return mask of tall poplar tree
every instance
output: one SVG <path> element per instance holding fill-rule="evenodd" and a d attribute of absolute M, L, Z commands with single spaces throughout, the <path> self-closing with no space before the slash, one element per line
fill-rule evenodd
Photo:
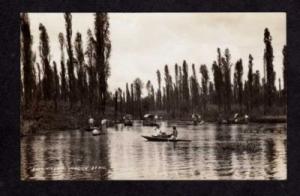
<path fill-rule="evenodd" d="M 191 99 L 192 105 L 193 105 L 192 110 L 196 110 L 196 111 L 198 110 L 200 95 L 199 89 L 199 85 L 196 73 L 195 66 L 196 65 L 192 64 L 192 74 L 190 82 L 191 95 Z"/>
<path fill-rule="evenodd" d="M 249 107 L 250 111 L 251 111 L 253 103 L 253 58 L 251 54 L 249 54 L 249 62 L 248 69 L 249 67 L 248 74 L 248 82 L 249 98 L 248 96 L 249 102 Z"/>
<path fill-rule="evenodd" d="M 21 36 L 21 60 L 23 67 L 21 73 L 23 73 L 23 83 L 21 83 L 23 87 L 23 90 L 21 87 L 21 92 L 24 92 L 24 104 L 27 109 L 30 105 L 33 98 L 33 91 L 35 83 L 34 73 L 34 67 L 32 59 L 33 58 L 32 51 L 32 37 L 30 29 L 30 25 L 29 18 L 27 13 L 22 13 L 20 14 L 21 24 L 20 28 Z"/>
<path fill-rule="evenodd" d="M 49 39 L 47 31 L 44 25 L 40 23 L 39 27 L 40 33 L 40 43 L 39 47 L 41 63 L 42 63 L 44 72 L 43 83 L 44 100 L 51 100 L 52 96 L 53 88 L 53 76 L 50 64 L 50 52 Z"/>
<path fill-rule="evenodd" d="M 188 66 L 185 60 L 183 61 L 183 65 L 182 72 L 183 70 L 182 81 L 183 79 L 182 84 L 182 91 L 183 103 L 184 109 L 183 107 L 184 112 L 189 112 L 189 105 L 190 97 L 188 81 L 189 76 L 188 75 Z"/>
<path fill-rule="evenodd" d="M 288 65 L 287 50 L 287 46 L 285 45 L 282 52 L 283 54 L 283 91 L 284 101 L 286 101 L 287 89 L 287 69 Z"/>
<path fill-rule="evenodd" d="M 158 88 L 157 93 L 157 102 L 156 100 L 157 104 L 157 108 L 160 109 L 161 109 L 162 98 L 161 85 L 161 74 L 159 70 L 158 69 L 156 73 L 157 75 Z"/>
<path fill-rule="evenodd" d="M 204 64 L 200 66 L 200 72 L 202 76 L 201 83 L 202 83 L 203 99 L 203 105 L 202 103 L 203 109 L 203 114 L 205 114 L 207 110 L 207 104 L 208 88 L 208 84 L 209 78 L 208 71 L 206 65 L 205 66 Z"/>
<path fill-rule="evenodd" d="M 166 109 L 168 113 L 170 112 L 171 102 L 171 98 L 172 84 L 172 80 L 171 76 L 169 72 L 168 65 L 165 65 L 165 79 L 166 95 Z"/>
<path fill-rule="evenodd" d="M 65 13 L 64 15 L 65 19 L 66 31 L 67 50 L 68 58 L 67 64 L 69 81 L 69 91 L 70 107 L 72 108 L 73 105 L 76 101 L 76 87 L 74 71 L 74 58 L 73 54 L 72 37 L 72 17 L 71 13 Z"/>
<path fill-rule="evenodd" d="M 242 98 L 243 92 L 243 81 L 242 83 L 243 69 L 242 60 L 240 60 L 242 59 L 238 60 L 235 66 L 235 71 L 237 83 L 237 97 L 239 105 L 240 110 L 240 114 L 242 112 L 243 96 Z M 247 87 L 249 88 L 249 84 Z"/>
<path fill-rule="evenodd" d="M 141 120 L 142 117 L 142 102 L 141 97 L 143 85 L 142 80 L 141 82 L 140 78 L 136 78 L 133 83 L 134 85 L 134 91 L 136 99 L 138 109 L 138 113 Z"/>
<path fill-rule="evenodd" d="M 65 42 L 63 33 L 59 33 L 58 38 L 60 44 L 61 56 L 61 62 L 60 60 L 61 70 L 60 76 L 61 82 L 61 95 L 63 100 L 66 101 L 67 91 L 69 90 L 67 89 L 66 74 L 65 63 L 64 50 Z"/>
<path fill-rule="evenodd" d="M 213 74 L 214 80 L 215 89 L 216 95 L 216 99 L 219 111 L 219 112 L 221 111 L 222 101 L 222 74 L 221 70 L 216 61 L 214 61 L 212 67 Z"/>
<path fill-rule="evenodd" d="M 106 98 L 108 84 L 107 86 L 107 80 L 110 74 L 109 60 L 110 56 L 111 48 L 111 42 L 109 38 L 109 21 L 108 14 L 106 13 L 96 13 L 95 16 L 95 28 L 96 60 L 96 67 L 98 76 L 99 88 L 100 109 L 103 115 L 105 114 Z"/>
<path fill-rule="evenodd" d="M 265 52 L 264 56 L 265 60 L 266 70 L 266 98 L 267 104 L 270 108 L 272 106 L 273 102 L 275 86 L 274 84 L 275 84 L 273 60 L 274 56 L 273 57 L 273 52 L 272 43 L 271 45 L 272 38 L 268 28 L 266 28 L 264 34 Z"/>
<path fill-rule="evenodd" d="M 84 82 L 84 54 L 82 46 L 83 45 L 82 42 L 81 34 L 79 33 L 77 33 L 75 39 L 74 45 L 77 62 L 77 74 L 78 80 L 77 84 L 78 88 L 78 96 L 82 106 L 84 103 L 85 93 Z"/>

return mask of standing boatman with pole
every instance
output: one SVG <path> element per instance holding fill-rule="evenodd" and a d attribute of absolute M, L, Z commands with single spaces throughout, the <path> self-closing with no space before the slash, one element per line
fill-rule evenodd
<path fill-rule="evenodd" d="M 177 132 L 176 126 L 173 126 L 173 130 L 172 134 L 171 139 L 174 140 L 176 139 L 178 135 L 178 130 Z"/>

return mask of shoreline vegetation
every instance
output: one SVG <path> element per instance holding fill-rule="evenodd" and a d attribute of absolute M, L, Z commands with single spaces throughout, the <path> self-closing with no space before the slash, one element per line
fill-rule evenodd
<path fill-rule="evenodd" d="M 23 111 L 21 115 L 21 136 L 25 136 L 34 134 L 45 131 L 51 131 L 70 130 L 81 129 L 87 126 L 88 116 L 90 115 L 89 111 L 85 110 L 81 110 L 81 107 L 70 109 L 66 103 L 58 103 L 60 109 L 59 112 L 55 111 L 53 104 L 48 102 L 49 103 L 40 103 L 39 107 L 34 110 Z M 287 123 L 286 115 L 265 115 L 260 110 L 260 115 L 255 115 L 258 117 L 249 119 L 249 123 Z M 151 111 L 148 113 L 156 114 L 160 114 L 161 120 L 166 121 L 170 123 L 178 123 L 193 124 L 192 120 L 191 115 L 179 116 L 172 117 L 172 116 L 163 111 Z M 109 108 L 105 117 L 105 118 L 109 120 L 111 126 L 118 123 L 122 123 L 122 118 L 125 114 L 118 113 L 117 116 L 112 108 Z M 208 113 L 205 122 L 212 123 L 218 123 L 218 117 L 219 117 L 217 109 L 210 109 Z M 94 113 L 94 117 L 96 125 L 99 125 L 102 118 L 103 118 L 101 113 Z M 132 120 L 143 120 L 137 116 L 136 116 Z M 278 107 L 278 108 L 273 113 L 284 110 Z M 211 105 L 211 108 L 215 107 L 217 106 Z M 236 112 L 232 111 L 232 115 Z"/>
<path fill-rule="evenodd" d="M 60 62 L 51 61 L 51 51 L 47 27 L 40 23 L 39 27 L 40 33 L 39 38 L 33 38 L 30 29 L 30 19 L 27 13 L 20 13 L 21 50 L 21 109 L 21 136 L 33 134 L 43 130 L 63 130 L 78 129 L 87 125 L 87 121 L 90 115 L 99 123 L 104 117 L 111 122 L 119 122 L 125 114 L 131 114 L 134 119 L 142 119 L 144 114 L 148 113 L 157 115 L 165 120 L 192 121 L 192 114 L 199 114 L 205 122 L 215 122 L 232 118 L 236 113 L 249 116 L 249 122 L 266 123 L 286 122 L 287 107 L 286 103 L 287 95 L 286 68 L 288 63 L 286 46 L 278 50 L 282 51 L 283 59 L 282 65 L 283 69 L 283 78 L 276 79 L 276 72 L 274 72 L 272 38 L 271 33 L 267 27 L 261 35 L 265 45 L 264 54 L 264 73 L 254 70 L 255 60 L 250 53 L 247 60 L 240 59 L 236 62 L 232 62 L 231 54 L 227 47 L 223 52 L 220 48 L 216 48 L 216 59 L 212 59 L 212 64 L 188 65 L 186 59 L 173 65 L 164 65 L 162 70 L 152 70 L 158 81 L 143 81 L 137 76 L 132 83 L 127 83 L 114 91 L 109 92 L 107 79 L 109 78 L 111 69 L 109 61 L 112 48 L 109 29 L 109 17 L 107 13 L 94 13 L 94 26 L 87 30 L 88 40 L 82 40 L 82 35 L 78 32 L 72 32 L 72 13 L 64 13 L 65 27 L 58 36 L 56 40 L 59 44 L 61 55 Z M 39 42 L 39 51 L 33 51 L 32 47 L 33 39 Z M 175 73 L 170 73 L 169 66 L 174 66 Z M 83 48 L 83 41 L 87 41 L 87 48 Z M 145 87 L 147 95 L 141 95 Z M 154 82 L 158 84 L 157 90 L 153 86 Z M 189 66 L 193 72 L 189 75 Z M 278 80 L 278 88 L 274 85 Z M 213 78 L 209 77 L 211 70 Z M 40 57 L 38 62 L 36 55 Z M 248 61 L 247 66 L 244 61 Z"/>

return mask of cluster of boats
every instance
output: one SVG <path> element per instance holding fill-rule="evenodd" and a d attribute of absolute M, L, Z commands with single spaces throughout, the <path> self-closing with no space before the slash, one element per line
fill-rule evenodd
<path fill-rule="evenodd" d="M 158 125 L 157 121 L 158 117 L 157 115 L 149 114 L 145 114 L 143 117 L 143 126 L 156 126 Z M 133 126 L 133 119 L 132 115 L 128 114 L 124 116 L 122 120 L 123 120 L 124 126 Z"/>
<path fill-rule="evenodd" d="M 247 124 L 249 121 L 249 116 L 247 114 L 243 115 L 242 115 L 238 113 L 237 113 L 231 118 L 219 118 L 218 123 L 221 124 Z"/>
<path fill-rule="evenodd" d="M 142 137 L 149 141 L 169 141 L 173 142 L 184 141 L 190 141 L 192 140 L 178 139 L 171 136 L 174 134 L 168 134 L 162 133 L 164 134 L 153 135 L 147 136 L 143 135 Z M 89 120 L 89 127 L 85 128 L 86 131 L 92 132 L 92 135 L 96 136 L 97 135 L 105 134 L 105 132 L 107 124 L 107 120 L 102 120 L 101 123 L 101 127 L 98 127 L 94 126 L 94 121 L 91 117 Z M 243 116 L 236 113 L 232 119 L 222 119 L 217 122 L 220 124 L 243 124 L 248 123 L 248 116 L 246 115 Z M 143 117 L 143 126 L 157 126 L 159 127 L 157 122 L 158 118 L 158 116 L 157 115 L 149 114 L 145 114 Z M 122 122 L 125 126 L 133 126 L 133 119 L 132 115 L 128 114 L 123 117 Z M 194 126 L 195 125 L 200 125 L 205 123 L 201 116 L 197 114 L 192 114 L 192 118 Z"/>
<path fill-rule="evenodd" d="M 177 138 L 177 132 L 176 127 L 173 127 L 173 133 L 169 134 L 160 131 L 158 123 L 155 121 L 159 118 L 157 116 L 150 114 L 145 114 L 144 117 L 143 122 L 143 126 L 155 126 L 157 127 L 153 130 L 157 130 L 159 132 L 156 134 L 150 135 L 148 136 L 142 135 L 142 137 L 149 141 L 171 142 L 187 141 L 188 142 L 192 140 L 178 139 Z M 101 122 L 101 126 L 99 127 L 94 126 L 94 119 L 90 117 L 89 120 L 89 126 L 85 128 L 85 131 L 91 132 L 93 136 L 104 134 L 105 134 L 106 127 L 108 123 L 107 124 L 107 120 L 102 120 Z M 123 119 L 123 122 L 125 126 L 133 126 L 133 119 L 131 115 L 125 115 Z"/>
<path fill-rule="evenodd" d="M 172 135 L 174 134 L 166 134 L 165 133 L 158 135 L 154 135 L 148 136 L 142 135 L 142 137 L 146 139 L 148 141 L 168 142 L 177 142 L 182 141 L 180 142 L 186 141 L 184 142 L 189 142 L 192 140 L 181 139 L 173 138 Z M 91 132 L 93 136 L 104 134 L 105 134 L 104 130 L 98 127 L 88 127 L 84 129 L 87 130 L 85 131 Z"/>

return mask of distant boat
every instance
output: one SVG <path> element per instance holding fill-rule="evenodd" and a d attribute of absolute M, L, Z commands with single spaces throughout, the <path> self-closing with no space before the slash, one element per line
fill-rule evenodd
<path fill-rule="evenodd" d="M 199 122 L 193 121 L 193 125 L 201 125 L 205 124 L 205 120 L 204 122 L 203 120 Z"/>
<path fill-rule="evenodd" d="M 133 120 L 131 119 L 133 119 L 132 115 L 128 114 L 123 117 L 124 126 L 133 126 Z"/>
<path fill-rule="evenodd" d="M 191 140 L 179 139 L 171 139 L 167 137 L 153 136 L 141 136 L 144 138 L 148 140 L 149 141 L 165 142 L 191 142 Z"/>
<path fill-rule="evenodd" d="M 94 130 L 95 129 L 101 129 L 98 127 L 85 127 L 84 130 L 90 132 Z"/>
<path fill-rule="evenodd" d="M 204 119 L 203 121 L 201 115 L 197 114 L 192 114 L 192 118 L 194 126 L 195 125 L 200 125 L 204 124 Z"/>
<path fill-rule="evenodd" d="M 206 123 L 204 122 L 206 121 L 202 120 L 198 123 L 198 125 L 202 125 Z"/>
<path fill-rule="evenodd" d="M 227 119 L 229 118 L 221 119 L 219 120 L 219 124 L 230 124 L 228 125 L 233 124 L 248 124 L 249 120 L 249 116 L 247 114 L 242 116 L 243 115 L 241 115 L 237 113 L 236 113 L 233 118 Z"/>
<path fill-rule="evenodd" d="M 94 136 L 102 134 L 102 132 L 98 129 L 94 129 L 92 132 L 93 137 Z"/>
<path fill-rule="evenodd" d="M 156 126 L 158 125 L 156 121 L 155 115 L 151 114 L 145 114 L 143 118 L 143 126 Z"/>
<path fill-rule="evenodd" d="M 124 126 L 133 126 L 133 122 L 131 121 L 126 121 L 125 119 L 124 124 Z"/>
<path fill-rule="evenodd" d="M 248 124 L 248 122 L 246 121 L 242 121 L 228 120 L 222 120 L 217 123 L 221 124 L 225 124 L 229 125 L 234 124 Z"/>

